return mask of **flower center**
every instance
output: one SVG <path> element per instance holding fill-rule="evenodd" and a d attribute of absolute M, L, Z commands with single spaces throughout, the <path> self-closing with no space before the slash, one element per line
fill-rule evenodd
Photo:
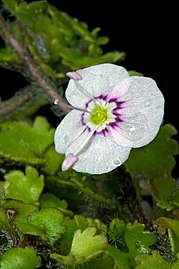
<path fill-rule="evenodd" d="M 108 117 L 108 113 L 106 108 L 104 107 L 97 106 L 95 107 L 91 110 L 90 119 L 93 124 L 97 125 L 102 124 L 107 121 Z"/>

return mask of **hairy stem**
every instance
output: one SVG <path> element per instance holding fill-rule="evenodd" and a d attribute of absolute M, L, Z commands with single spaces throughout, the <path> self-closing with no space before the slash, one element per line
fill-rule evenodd
<path fill-rule="evenodd" d="M 36 87 L 30 86 L 24 91 L 20 91 L 22 92 L 18 95 L 14 96 L 9 100 L 3 102 L 0 106 L 0 117 L 1 117 L 5 116 L 14 111 L 20 106 L 21 106 L 32 98 L 35 93 L 36 89 L 34 88 Z"/>
<path fill-rule="evenodd" d="M 32 80 L 36 81 L 36 82 L 52 102 L 56 102 L 55 103 L 60 109 L 62 111 L 65 113 L 70 112 L 68 111 L 71 110 L 70 104 L 69 106 L 58 93 L 56 90 L 55 86 L 47 79 L 37 64 L 31 56 L 18 42 L 13 36 L 9 30 L 1 14 L 0 16 L 0 33 L 2 37 L 11 47 L 18 56 L 24 68 L 30 76 Z"/>

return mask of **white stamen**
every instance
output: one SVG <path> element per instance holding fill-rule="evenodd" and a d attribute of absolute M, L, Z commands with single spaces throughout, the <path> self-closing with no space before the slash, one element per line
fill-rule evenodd
<path fill-rule="evenodd" d="M 61 167 L 62 169 L 62 171 L 66 171 L 70 168 L 78 161 L 78 157 L 75 155 L 71 153 L 69 153 L 64 160 Z"/>
<path fill-rule="evenodd" d="M 80 74 L 74 71 L 75 72 L 67 72 L 66 75 L 70 78 L 76 80 L 81 80 L 82 78 Z"/>

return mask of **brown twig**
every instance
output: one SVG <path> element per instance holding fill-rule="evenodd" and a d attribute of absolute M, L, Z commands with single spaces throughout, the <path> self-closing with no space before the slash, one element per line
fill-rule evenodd
<path fill-rule="evenodd" d="M 31 86 L 29 86 L 26 91 L 21 91 L 21 95 L 20 93 L 18 96 L 14 96 L 9 100 L 3 102 L 0 106 L 0 117 L 6 116 L 8 114 L 16 110 L 17 108 L 25 103 L 34 96 L 35 92 L 35 88 Z"/>
<path fill-rule="evenodd" d="M 49 98 L 52 102 L 56 104 L 60 109 L 62 112 L 67 113 L 71 110 L 71 106 L 66 103 L 63 99 L 58 93 L 55 88 L 52 84 L 45 76 L 37 64 L 31 56 L 19 43 L 14 37 L 11 33 L 5 22 L 4 18 L 0 14 L 0 33 L 2 37 L 11 47 L 18 56 L 20 60 L 27 72 L 30 76 L 39 86 Z"/>

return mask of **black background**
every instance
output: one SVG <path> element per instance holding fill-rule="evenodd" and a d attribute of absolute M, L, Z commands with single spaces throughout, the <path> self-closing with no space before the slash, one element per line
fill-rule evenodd
<path fill-rule="evenodd" d="M 179 72 L 179 43 L 178 39 L 179 27 L 179 17 L 177 13 L 178 9 L 176 4 L 167 1 L 159 3 L 150 1 L 121 1 L 115 0 L 97 1 L 91 0 L 87 1 L 83 0 L 49 0 L 48 2 L 54 5 L 59 9 L 78 19 L 87 23 L 90 31 L 97 27 L 101 27 L 100 36 L 109 36 L 110 42 L 103 47 L 104 52 L 113 51 L 117 50 L 126 52 L 126 59 L 120 64 L 128 70 L 135 70 L 142 73 L 146 76 L 153 78 L 157 83 L 165 98 L 165 111 L 164 122 L 172 124 L 179 131 L 178 109 L 179 95 L 179 86 L 178 82 Z M 174 176 L 179 176 L 177 165 L 174 170 Z M 178 141 L 178 133 L 174 138 Z M 178 155 L 176 158 L 178 164 Z M 0 88 L 1 86 L 1 78 L 0 80 Z"/>

